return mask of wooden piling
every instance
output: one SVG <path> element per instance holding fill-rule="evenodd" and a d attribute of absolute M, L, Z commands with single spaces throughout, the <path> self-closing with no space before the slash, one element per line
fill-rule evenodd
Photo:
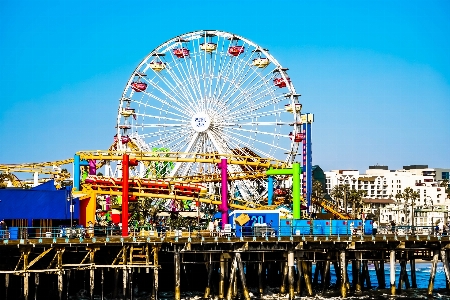
<path fill-rule="evenodd" d="M 233 287 L 236 275 L 237 264 L 236 255 L 233 259 L 231 266 L 231 270 L 229 278 L 229 282 L 227 295 L 226 299 L 229 300 L 231 300 L 233 297 Z"/>
<path fill-rule="evenodd" d="M 213 262 L 211 261 L 207 262 L 206 262 L 208 273 L 207 278 L 207 282 L 204 294 L 204 298 L 209 298 L 211 290 L 211 281 L 214 268 Z M 207 258 L 207 256 L 205 253 L 205 258 Z"/>
<path fill-rule="evenodd" d="M 410 259 L 410 263 L 411 281 L 411 287 L 413 288 L 417 288 L 416 272 L 415 265 L 415 258 L 414 253 L 412 253 Z"/>
<path fill-rule="evenodd" d="M 174 299 L 176 300 L 180 300 L 181 298 L 181 293 L 180 282 L 181 284 L 180 275 L 180 252 L 176 250 L 175 249 L 174 256 L 174 266 L 175 272 L 174 285 L 175 283 L 174 292 Z"/>
<path fill-rule="evenodd" d="M 104 270 L 102 267 L 101 272 L 101 300 L 104 300 Z"/>
<path fill-rule="evenodd" d="M 450 284 L 450 272 L 448 259 L 447 252 L 445 249 L 441 249 L 440 254 L 441 252 L 441 259 L 443 263 L 445 275 L 446 277 L 446 283 L 447 291 Z"/>
<path fill-rule="evenodd" d="M 297 260 L 297 273 L 298 271 L 297 282 L 296 291 L 299 297 L 300 295 L 301 297 L 302 289 L 302 263 L 299 257 Z"/>
<path fill-rule="evenodd" d="M 263 297 L 264 292 L 263 277 L 263 269 L 262 254 L 259 254 L 258 256 L 259 260 L 258 265 L 258 292 L 260 297 Z"/>
<path fill-rule="evenodd" d="M 113 297 L 117 297 L 118 289 L 118 283 L 119 271 L 116 267 L 114 270 L 114 282 Z"/>
<path fill-rule="evenodd" d="M 330 257 L 328 254 L 327 256 L 324 267 L 324 279 L 322 279 L 322 293 L 324 292 L 326 288 L 328 288 L 330 281 L 329 283 L 330 267 Z"/>
<path fill-rule="evenodd" d="M 289 293 L 289 299 L 292 300 L 293 300 L 295 296 L 294 283 L 294 279 L 295 267 L 294 262 L 294 253 L 293 251 L 289 251 L 288 254 L 288 263 L 287 261 L 288 269 L 288 273 Z"/>
<path fill-rule="evenodd" d="M 25 249 L 22 253 L 23 253 L 23 268 L 25 271 L 24 277 L 23 280 L 23 285 L 24 299 L 27 300 L 28 300 L 29 292 L 29 273 L 27 272 L 28 266 L 28 259 L 30 251 L 29 249 Z"/>
<path fill-rule="evenodd" d="M 126 266 L 124 266 L 122 270 L 122 287 L 123 297 L 126 298 L 127 298 L 128 284 L 128 271 Z"/>
<path fill-rule="evenodd" d="M 363 279 L 364 279 L 365 279 L 366 287 L 366 288 L 370 290 L 371 288 L 371 281 L 368 266 L 368 261 L 366 260 L 367 261 L 363 261 Z M 363 287 L 364 285 L 364 280 L 363 280 Z"/>
<path fill-rule="evenodd" d="M 23 280 L 23 284 L 24 290 L 23 288 L 24 294 L 24 300 L 28 300 L 29 292 L 29 278 L 30 274 L 28 272 L 24 274 Z M 61 297 L 60 298 L 61 300 Z"/>
<path fill-rule="evenodd" d="M 307 262 L 303 261 L 302 262 L 302 270 L 305 282 L 306 290 L 308 296 L 312 296 L 313 294 L 313 293 L 310 276 L 308 267 Z"/>
<path fill-rule="evenodd" d="M 158 247 L 154 247 L 152 253 L 153 251 L 153 262 L 154 266 L 153 271 L 153 282 L 152 299 L 154 300 L 158 300 L 159 277 L 159 249 Z"/>
<path fill-rule="evenodd" d="M 220 254 L 220 264 L 219 283 L 219 292 L 218 290 L 219 295 L 219 299 L 224 299 L 225 297 L 225 259 L 224 254 Z"/>
<path fill-rule="evenodd" d="M 395 250 L 391 250 L 390 253 L 390 287 L 391 295 L 393 295 L 393 297 L 396 293 L 395 278 Z"/>
<path fill-rule="evenodd" d="M 360 293 L 362 291 L 361 282 L 361 268 L 362 252 L 356 252 L 355 254 L 353 279 L 356 293 Z"/>
<path fill-rule="evenodd" d="M 57 249 L 57 266 L 58 270 L 57 274 L 58 278 L 57 277 L 58 285 L 58 292 L 59 298 L 60 300 L 62 299 L 63 287 L 63 271 L 62 262 L 63 254 L 65 250 L 64 248 L 61 248 Z M 91 300 L 93 299 L 93 296 L 91 296 Z"/>
<path fill-rule="evenodd" d="M 241 256 L 241 255 L 238 251 L 235 255 L 235 256 L 237 260 L 239 273 L 240 275 L 241 283 L 243 295 L 245 300 L 250 300 L 250 295 L 248 290 L 247 287 L 245 275 L 242 261 Z"/>
<path fill-rule="evenodd" d="M 438 256 L 439 254 L 438 250 L 433 250 L 433 254 L 432 265 L 430 273 L 429 285 L 428 286 L 427 294 L 430 296 L 433 294 L 434 284 L 435 277 L 436 273 L 436 269 L 438 260 Z"/>
<path fill-rule="evenodd" d="M 34 275 L 35 291 L 34 296 L 34 300 L 37 300 L 37 295 L 39 283 L 39 273 L 35 273 Z M 67 288 L 67 294 L 68 292 L 68 286 Z M 70 274 L 70 270 L 69 273 L 67 274 Z M 68 295 L 67 298 L 68 300 Z"/>
<path fill-rule="evenodd" d="M 122 251 L 122 261 L 123 265 L 122 274 L 122 289 L 123 297 L 126 298 L 127 296 L 127 292 L 128 280 L 127 276 L 128 274 L 126 264 L 127 266 L 127 246 L 123 246 Z M 132 256 L 132 253 L 131 254 Z"/>
<path fill-rule="evenodd" d="M 285 262 L 281 262 L 281 270 L 282 272 L 281 281 L 279 293 L 281 297 L 283 295 L 286 293 L 286 285 L 285 285 L 287 277 L 288 269 L 288 264 Z"/>
<path fill-rule="evenodd" d="M 94 259 L 95 249 L 91 249 L 93 248 L 89 249 L 90 261 L 91 266 L 90 267 L 90 296 L 91 300 L 93 300 L 94 296 L 94 280 L 95 270 L 94 266 L 95 262 Z"/>
<path fill-rule="evenodd" d="M 340 268 L 341 282 L 341 286 L 340 288 L 341 292 L 341 296 L 342 298 L 346 298 L 347 294 L 347 290 L 346 281 L 347 277 L 346 274 L 346 256 L 345 249 L 344 251 L 340 251 L 339 255 L 340 257 Z"/>
<path fill-rule="evenodd" d="M 337 260 L 333 261 L 333 264 L 336 276 L 336 286 L 341 286 L 341 278 L 339 264 L 339 254 L 337 251 L 336 255 L 336 259 Z"/>

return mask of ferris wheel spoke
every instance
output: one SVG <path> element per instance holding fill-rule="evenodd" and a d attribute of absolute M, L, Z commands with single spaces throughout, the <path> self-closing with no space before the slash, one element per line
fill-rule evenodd
<path fill-rule="evenodd" d="M 245 147 L 249 149 L 251 149 L 253 148 L 249 143 L 245 142 L 242 140 L 235 137 L 232 137 L 230 136 L 226 139 L 230 146 L 233 146 L 240 151 Z M 258 154 L 256 155 L 262 155 L 262 157 L 269 158 L 273 158 L 273 156 L 271 154 L 267 153 L 261 149 L 257 149 L 257 151 L 254 151 Z"/>
<path fill-rule="evenodd" d="M 136 117 L 147 117 L 157 119 L 155 120 L 161 119 L 171 121 L 177 121 L 186 124 L 190 122 L 186 119 L 178 119 L 167 117 L 166 117 L 159 115 L 151 115 L 147 114 L 135 113 Z"/>
<path fill-rule="evenodd" d="M 242 89 L 240 93 L 233 99 L 229 105 L 229 106 L 231 110 L 237 107 L 243 103 L 246 103 L 246 98 L 253 99 L 259 99 L 258 97 L 262 95 L 272 94 L 275 90 L 275 87 L 270 85 L 269 82 L 272 80 L 270 79 L 263 81 L 258 85 L 255 85 L 250 88 L 246 89 Z"/>
<path fill-rule="evenodd" d="M 220 127 L 232 127 L 251 126 L 274 126 L 289 125 L 292 123 L 286 122 L 271 122 L 259 121 L 255 121 L 253 122 L 247 122 L 239 123 L 233 122 L 235 123 L 229 122 L 219 123 L 215 126 Z"/>
<path fill-rule="evenodd" d="M 195 42 L 193 42 L 194 46 L 194 50 L 192 56 L 191 54 L 187 60 L 186 58 L 179 64 L 181 65 L 184 72 L 185 76 L 191 78 L 192 80 L 191 85 L 196 86 L 197 88 L 198 95 L 195 103 L 196 103 L 197 110 L 201 109 L 201 104 L 198 103 L 198 100 L 204 99 L 204 95 L 201 88 L 198 71 L 198 68 L 192 68 L 193 64 L 192 59 L 193 56 L 195 61 L 197 56 L 198 55 L 195 46 Z M 197 75 L 192 75 L 191 70 L 194 70 L 197 69 Z M 184 61 L 184 65 L 183 67 L 183 63 Z"/>
<path fill-rule="evenodd" d="M 192 149 L 195 145 L 197 142 L 199 137 L 199 133 L 197 132 L 196 131 L 190 139 L 190 140 L 189 144 L 188 142 L 186 148 L 182 152 L 188 153 L 192 151 Z M 170 174 L 171 177 L 173 177 L 178 171 L 182 165 L 182 163 L 180 162 L 176 162 Z M 184 154 L 180 156 L 182 157 L 186 157 L 186 154 Z M 179 148 L 182 149 L 184 148 Z"/>
<path fill-rule="evenodd" d="M 243 115 L 248 114 L 266 107 L 272 105 L 276 104 L 284 100 L 284 97 L 280 96 L 281 97 L 271 98 L 269 99 L 259 103 L 259 104 L 252 106 L 248 106 L 244 108 L 238 109 L 237 109 L 233 112 L 229 114 L 229 117 L 237 117 Z M 263 98 L 268 95 L 264 95 L 260 98 Z"/>
<path fill-rule="evenodd" d="M 198 104 L 198 109 L 204 109 L 205 94 L 203 93 L 202 92 L 202 83 L 200 79 L 202 75 L 201 74 L 201 54 L 196 52 L 194 52 L 193 58 L 194 62 L 190 61 L 190 68 L 194 74 L 195 82 L 195 84 L 192 84 L 196 87 L 198 94 L 198 101 L 200 101 L 199 106 Z M 195 66 L 194 64 L 195 61 Z"/>
<path fill-rule="evenodd" d="M 199 78 L 200 77 L 198 69 L 197 55 L 192 55 L 192 57 L 190 61 L 189 69 L 192 70 L 193 75 L 193 79 L 191 84 L 191 88 L 196 91 L 195 92 L 197 98 L 197 102 L 196 106 L 198 111 L 202 107 L 202 103 L 198 103 L 201 98 L 202 100 L 201 85 Z M 195 61 L 195 65 L 194 67 L 194 63 Z"/>
<path fill-rule="evenodd" d="M 148 143 L 149 147 L 153 147 L 162 146 L 167 147 L 172 151 L 176 152 L 181 150 L 182 149 L 180 145 L 187 145 L 188 141 L 191 136 L 192 135 L 187 134 L 185 135 L 181 135 L 176 132 L 172 132 L 174 133 L 167 134 L 162 137 L 161 137 L 153 142 Z M 174 148 L 174 144 L 175 145 L 179 146 L 176 148 Z"/>
<path fill-rule="evenodd" d="M 218 39 L 218 46 L 217 53 L 215 61 L 217 61 L 217 57 L 219 57 L 220 58 L 216 68 L 218 74 L 217 75 L 216 83 L 213 91 L 212 92 L 212 96 L 217 99 L 217 95 L 218 95 L 221 88 L 222 88 L 221 83 L 222 78 L 221 75 L 220 71 L 222 70 L 228 59 L 228 56 L 226 55 L 225 44 L 225 38 L 221 38 L 221 46 L 219 49 L 219 45 L 220 39 Z"/>
<path fill-rule="evenodd" d="M 244 57 L 240 59 L 239 58 L 239 62 L 237 66 L 237 70 L 233 73 L 233 82 L 235 82 L 234 85 L 229 85 L 227 91 L 225 91 L 225 92 L 221 98 L 228 98 L 238 87 L 242 86 L 243 82 L 244 82 L 249 79 L 251 73 L 256 71 L 255 69 L 250 67 L 250 60 L 255 57 L 251 53 L 249 56 L 248 54 L 248 58 L 244 63 Z M 229 89 L 233 86 L 235 87 L 231 89 L 232 90 Z M 235 79 L 237 79 L 237 81 L 234 80 Z"/>
<path fill-rule="evenodd" d="M 233 62 L 232 58 L 228 54 L 228 48 L 231 46 L 232 40 L 229 40 L 227 43 L 224 37 L 223 39 L 221 57 L 223 57 L 223 63 L 218 70 L 218 74 L 219 78 L 224 75 L 227 74 L 231 67 Z M 225 85 L 218 83 L 219 85 L 218 94 L 215 95 L 218 99 L 221 92 Z M 224 44 L 228 43 L 228 45 L 227 46 Z"/>
<path fill-rule="evenodd" d="M 233 130 L 244 132 L 255 133 L 256 130 L 258 134 L 269 135 L 278 137 L 282 137 L 289 138 L 289 135 L 284 135 L 276 133 L 266 132 L 259 130 L 261 129 L 255 130 L 251 130 L 237 127 L 233 127 Z M 225 128 L 228 130 L 231 128 L 227 127 L 222 127 L 223 129 Z M 276 125 L 280 125 L 278 124 L 273 124 Z M 258 124 L 256 124 L 254 125 L 258 125 Z"/>
<path fill-rule="evenodd" d="M 171 90 L 173 94 L 178 96 L 180 98 L 180 102 L 176 104 L 181 106 L 185 109 L 192 111 L 192 108 L 195 107 L 195 97 L 189 89 L 190 84 L 193 79 L 185 78 L 178 78 L 171 65 L 168 63 L 166 68 L 167 72 L 166 72 L 174 83 L 175 86 L 165 77 L 159 74 L 158 73 L 158 78 Z M 179 63 L 174 62 L 175 65 Z"/>
<path fill-rule="evenodd" d="M 183 62 L 184 60 L 185 64 L 188 59 L 188 57 L 179 58 L 175 58 L 175 57 L 172 51 L 170 51 L 173 63 L 176 68 L 177 69 L 180 76 L 180 77 L 184 79 L 181 81 L 187 82 L 190 84 L 192 84 L 192 77 L 187 75 L 185 68 L 183 66 Z M 181 42 L 177 43 L 179 44 L 178 47 L 182 48 L 184 47 Z M 172 70 L 175 71 L 175 69 Z M 191 80 L 189 79 L 190 77 L 191 79 Z"/>
<path fill-rule="evenodd" d="M 185 124 L 170 124 L 164 123 L 162 124 L 137 124 L 134 126 L 142 128 L 148 128 L 169 127 L 184 127 L 187 125 Z"/>
<path fill-rule="evenodd" d="M 223 131 L 229 133 L 230 138 L 234 139 L 232 140 L 237 140 L 242 142 L 242 143 L 246 145 L 250 148 L 252 148 L 253 147 L 249 144 L 233 136 L 234 135 L 238 136 L 245 139 L 249 139 L 255 142 L 269 146 L 273 148 L 277 148 L 277 149 L 285 151 L 289 151 L 288 149 L 278 146 L 274 144 L 268 143 L 261 140 L 256 140 L 253 138 L 249 136 L 247 136 L 234 132 L 231 131 L 225 128 Z M 280 134 L 278 137 L 282 137 Z M 261 151 L 261 149 L 258 149 L 258 151 Z M 267 156 L 270 157 L 272 156 Z"/>
<path fill-rule="evenodd" d="M 189 58 L 184 60 L 184 65 L 185 63 L 187 71 L 189 74 L 189 85 L 192 90 L 194 94 L 195 99 L 193 99 L 193 104 L 191 105 L 195 106 L 195 107 L 197 111 L 201 109 L 201 103 L 199 103 L 199 100 L 203 99 L 203 95 L 201 91 L 201 83 L 199 79 L 200 76 L 198 72 L 198 68 L 194 67 L 193 59 L 196 63 L 197 54 L 194 52 Z"/>
<path fill-rule="evenodd" d="M 273 75 L 269 74 L 262 76 L 254 70 L 252 70 L 252 73 L 235 86 L 235 89 L 231 90 L 229 95 L 226 95 L 225 99 L 233 99 L 231 103 L 229 103 L 230 107 L 235 102 L 241 98 L 245 97 L 246 93 L 252 93 L 257 90 L 265 86 L 269 87 L 271 82 L 273 78 Z M 257 82 L 260 85 L 256 85 Z"/>
<path fill-rule="evenodd" d="M 182 118 L 187 119 L 187 117 L 182 115 L 177 114 L 174 112 L 163 109 L 159 107 L 156 107 L 140 101 L 133 101 L 133 103 L 135 103 L 139 105 L 141 105 L 147 108 L 153 109 L 157 111 L 163 112 L 167 114 L 169 114 Z M 138 114 L 141 115 L 146 115 L 144 114 Z M 138 115 L 137 113 L 136 115 Z"/>
<path fill-rule="evenodd" d="M 180 93 L 176 92 L 179 90 L 183 95 L 184 101 L 180 96 L 180 101 L 182 101 L 183 107 L 187 108 L 185 107 L 191 108 L 192 106 L 195 102 L 194 97 L 191 92 L 187 87 L 188 85 L 184 82 L 179 79 L 173 71 L 171 67 L 169 66 L 170 67 L 166 67 L 167 73 L 169 75 L 176 85 L 176 87 L 171 84 L 167 79 L 159 74 L 158 75 L 162 82 L 172 90 L 174 94 L 179 95 Z"/>
<path fill-rule="evenodd" d="M 243 103 L 245 103 L 250 99 L 254 100 L 258 100 L 257 96 L 267 90 L 274 89 L 270 86 L 269 82 L 271 82 L 271 77 L 267 78 L 267 76 L 266 76 L 262 78 L 261 78 L 258 85 L 253 85 L 250 87 L 243 88 L 242 86 L 239 90 L 241 92 L 237 95 L 230 101 L 227 100 L 226 102 L 228 109 L 232 110 L 236 107 Z"/>
<path fill-rule="evenodd" d="M 161 136 L 163 136 L 166 138 L 170 135 L 184 136 L 189 135 L 190 132 L 191 134 L 191 130 L 187 129 L 182 130 L 173 128 L 168 129 L 160 130 L 149 133 L 141 134 L 140 136 L 144 138 L 152 138 L 159 137 L 159 140 L 161 140 Z"/>
<path fill-rule="evenodd" d="M 236 117 L 236 115 L 234 115 L 234 118 L 233 118 L 235 122 L 247 120 L 257 118 L 270 116 L 274 116 L 283 113 L 285 113 L 285 109 L 273 109 L 275 110 L 264 111 L 264 112 L 249 114 L 251 115 L 243 114 L 242 116 Z M 290 125 L 292 122 L 288 124 Z"/>
<path fill-rule="evenodd" d="M 159 102 L 168 106 L 182 113 L 186 113 L 186 111 L 182 109 L 182 105 L 169 93 L 163 89 L 157 84 L 152 81 L 148 81 L 153 87 L 159 91 L 168 98 L 177 104 L 179 105 L 177 106 L 173 106 L 170 102 L 166 101 L 161 98 L 149 93 L 145 92 L 144 93 L 149 97 L 159 101 Z"/>

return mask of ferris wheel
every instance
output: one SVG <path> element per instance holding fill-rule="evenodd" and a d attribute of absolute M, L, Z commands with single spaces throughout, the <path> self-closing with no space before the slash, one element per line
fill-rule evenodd
<path fill-rule="evenodd" d="M 130 144 L 137 145 L 140 151 L 155 152 L 179 152 L 186 157 L 191 153 L 215 153 L 268 158 L 282 160 L 289 164 L 293 162 L 297 153 L 299 143 L 302 139 L 299 97 L 287 73 L 288 69 L 282 67 L 274 57 L 265 49 L 243 37 L 231 33 L 214 30 L 203 30 L 188 33 L 175 37 L 160 45 L 147 55 L 134 71 L 128 81 L 121 97 L 117 117 L 117 143 L 120 150 L 129 149 Z M 197 163 L 166 163 L 164 167 L 146 171 L 140 176 L 168 176 L 173 177 L 218 172 L 215 168 Z M 243 181 L 237 185 L 238 194 L 244 197 L 256 197 L 261 194 L 261 183 Z M 239 173 L 253 170 L 240 166 L 232 166 L 230 172 Z M 166 174 L 149 174 L 155 170 Z"/>

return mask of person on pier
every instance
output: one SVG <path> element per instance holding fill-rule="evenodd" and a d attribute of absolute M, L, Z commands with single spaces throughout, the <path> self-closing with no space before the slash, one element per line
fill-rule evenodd
<path fill-rule="evenodd" d="M 374 237 L 377 233 L 378 227 L 378 223 L 375 219 L 372 224 L 372 233 Z"/>

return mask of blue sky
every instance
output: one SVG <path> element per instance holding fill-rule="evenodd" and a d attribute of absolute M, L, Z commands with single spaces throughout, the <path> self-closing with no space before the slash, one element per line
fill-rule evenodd
<path fill-rule="evenodd" d="M 0 163 L 40 162 L 69 158 L 78 150 L 108 149 L 114 136 L 119 99 L 130 75 L 142 59 L 162 42 L 182 33 L 204 29 L 219 29 L 243 36 L 268 49 L 288 71 L 297 91 L 302 95 L 303 111 L 316 114 L 313 129 L 313 162 L 325 169 L 366 169 L 368 165 L 381 164 L 397 169 L 410 164 L 427 164 L 431 167 L 450 167 L 450 1 L 183 1 L 0 1 L 0 157 Z"/>

